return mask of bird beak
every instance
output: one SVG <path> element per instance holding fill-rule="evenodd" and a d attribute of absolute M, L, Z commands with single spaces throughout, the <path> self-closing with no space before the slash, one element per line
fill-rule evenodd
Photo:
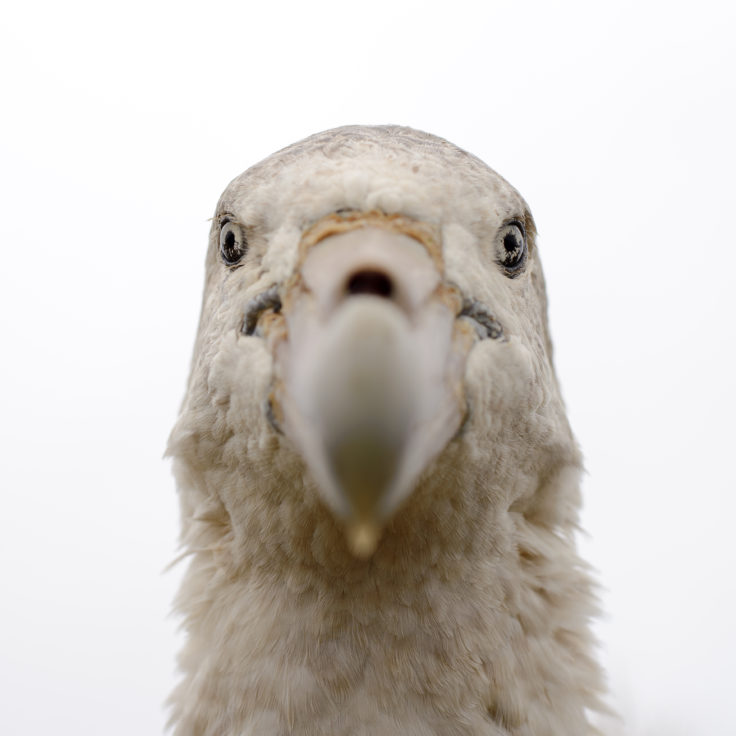
<path fill-rule="evenodd" d="M 305 460 L 325 501 L 344 525 L 350 550 L 358 557 L 369 557 L 375 551 L 385 524 L 412 489 L 419 475 L 457 432 L 465 413 L 462 385 L 466 355 L 473 339 L 455 321 L 463 303 L 456 291 L 443 283 L 439 249 L 427 230 L 412 231 L 404 218 L 356 217 L 348 221 L 333 216 L 303 239 L 299 270 L 286 286 L 282 305 L 286 330 L 275 346 L 276 380 L 271 404 L 278 421 Z"/>

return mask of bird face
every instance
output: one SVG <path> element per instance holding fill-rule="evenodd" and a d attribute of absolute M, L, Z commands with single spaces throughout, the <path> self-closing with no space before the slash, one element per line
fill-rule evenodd
<path fill-rule="evenodd" d="M 458 484 L 485 474 L 524 478 L 515 470 L 536 461 L 523 448 L 543 446 L 567 427 L 549 357 L 543 282 L 534 247 L 534 225 L 524 200 L 503 180 L 477 160 L 441 140 L 422 136 L 420 149 L 401 138 L 422 135 L 399 128 L 366 137 L 347 129 L 312 138 L 280 153 L 234 180 L 224 193 L 213 222 L 203 312 L 185 409 L 172 441 L 186 448 L 233 519 L 247 517 L 245 498 L 254 504 L 254 483 L 267 495 L 300 494 L 315 497 L 342 529 L 350 551 L 359 558 L 372 556 L 388 523 L 401 512 L 408 498 L 451 457 Z M 524 497 L 525 489 L 508 487 L 507 505 Z"/>

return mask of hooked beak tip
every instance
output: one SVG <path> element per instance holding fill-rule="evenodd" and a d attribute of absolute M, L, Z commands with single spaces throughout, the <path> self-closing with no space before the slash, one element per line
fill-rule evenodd
<path fill-rule="evenodd" d="M 346 529 L 346 537 L 349 549 L 354 556 L 360 559 L 368 559 L 374 554 L 381 536 L 381 528 L 375 521 L 369 520 L 358 520 L 349 523 Z"/>

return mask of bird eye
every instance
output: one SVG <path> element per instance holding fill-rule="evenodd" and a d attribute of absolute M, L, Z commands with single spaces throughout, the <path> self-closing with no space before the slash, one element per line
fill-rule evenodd
<path fill-rule="evenodd" d="M 506 224 L 500 229 L 497 242 L 497 260 L 510 277 L 517 275 L 525 264 L 527 259 L 527 246 L 526 237 L 523 225 L 517 221 L 513 221 Z"/>
<path fill-rule="evenodd" d="M 220 226 L 220 234 L 219 238 L 220 252 L 223 261 L 230 266 L 237 264 L 241 260 L 247 249 L 247 243 L 242 229 L 240 225 L 228 219 L 222 219 Z"/>

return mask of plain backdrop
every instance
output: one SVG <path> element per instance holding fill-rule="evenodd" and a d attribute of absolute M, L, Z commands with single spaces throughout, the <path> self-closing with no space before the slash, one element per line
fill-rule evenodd
<path fill-rule="evenodd" d="M 480 156 L 522 191 L 535 214 L 547 278 L 557 365 L 573 425 L 587 458 L 581 550 L 597 571 L 604 615 L 596 626 L 611 689 L 610 701 L 625 721 L 608 725 L 609 733 L 655 736 L 732 736 L 736 733 L 735 432 L 736 243 L 733 229 L 736 110 L 736 6 L 731 2 L 386 2 L 38 2 L 7 5 L 0 26 L 0 205 L 0 463 L 0 730 L 3 734 L 160 735 L 167 717 L 163 703 L 176 680 L 177 620 L 168 613 L 183 567 L 163 572 L 177 553 L 178 508 L 174 483 L 162 454 L 183 393 L 199 308 L 209 217 L 226 182 L 267 154 L 313 132 L 343 124 L 399 123 L 435 132 Z"/>

